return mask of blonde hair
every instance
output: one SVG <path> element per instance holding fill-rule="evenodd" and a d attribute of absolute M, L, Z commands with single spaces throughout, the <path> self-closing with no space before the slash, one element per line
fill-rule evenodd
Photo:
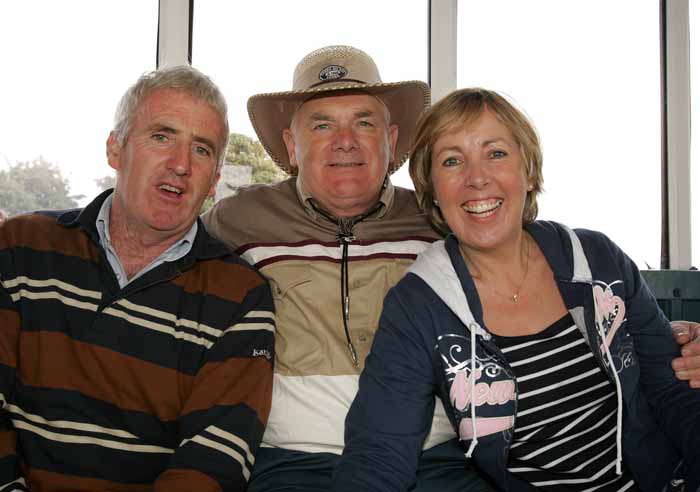
<path fill-rule="evenodd" d="M 525 115 L 498 93 L 482 88 L 467 88 L 452 92 L 440 100 L 425 113 L 419 121 L 413 146 L 410 153 L 409 172 L 414 184 L 420 207 L 426 212 L 429 222 L 441 235 L 451 232 L 435 201 L 434 188 L 431 179 L 432 153 L 435 142 L 442 136 L 458 127 L 467 127 L 477 120 L 486 108 L 509 130 L 518 144 L 525 163 L 526 177 L 532 189 L 527 191 L 523 214 L 523 225 L 534 221 L 538 213 L 537 196 L 543 189 L 542 154 L 538 135 L 534 127 Z"/>

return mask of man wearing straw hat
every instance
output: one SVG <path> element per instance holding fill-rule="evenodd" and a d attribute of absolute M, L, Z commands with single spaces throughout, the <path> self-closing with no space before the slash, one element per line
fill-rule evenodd
<path fill-rule="evenodd" d="M 360 50 L 346 46 L 329 46 L 310 53 L 296 66 L 292 91 L 252 96 L 248 103 L 249 115 L 262 144 L 275 162 L 292 177 L 278 184 L 252 186 L 217 203 L 203 219 L 211 233 L 228 243 L 270 279 L 277 312 L 276 358 L 273 391 L 273 406 L 249 487 L 252 491 L 329 491 L 332 471 L 344 445 L 344 419 L 357 390 L 358 378 L 372 342 L 385 294 L 419 253 L 437 238 L 418 208 L 412 191 L 392 186 L 388 176 L 402 165 L 407 155 L 414 125 L 430 100 L 429 87 L 421 81 L 383 83 L 372 59 Z M 465 458 L 441 406 L 436 406 L 436 415 L 427 441 L 418 476 L 418 490 L 490 490 L 475 473 L 464 473 Z"/>

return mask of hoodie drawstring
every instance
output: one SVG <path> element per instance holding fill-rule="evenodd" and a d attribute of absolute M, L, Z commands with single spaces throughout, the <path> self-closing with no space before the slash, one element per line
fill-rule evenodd
<path fill-rule="evenodd" d="M 471 378 L 470 376 L 471 384 L 471 414 L 472 436 L 472 440 L 466 454 L 466 458 L 470 459 L 478 443 L 477 431 L 476 414 L 475 396 L 476 394 L 475 388 L 476 384 L 475 380 L 476 378 L 476 332 L 478 327 L 473 322 L 469 326 L 470 330 L 471 352 Z"/>

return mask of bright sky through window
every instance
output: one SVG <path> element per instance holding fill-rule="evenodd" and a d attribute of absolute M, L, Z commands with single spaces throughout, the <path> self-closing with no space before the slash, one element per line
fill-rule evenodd
<path fill-rule="evenodd" d="M 458 87 L 479 85 L 505 92 L 530 114 L 542 137 L 545 159 L 545 189 L 539 216 L 604 231 L 630 253 L 640 267 L 658 267 L 660 226 L 659 67 L 658 0 L 595 0 L 556 2 L 545 0 L 460 0 L 458 4 Z M 58 166 L 71 183 L 71 193 L 92 196 L 98 191 L 93 180 L 112 174 L 105 160 L 105 145 L 119 95 L 143 72 L 155 68 L 158 3 L 138 0 L 83 2 L 57 2 L 46 0 L 0 3 L 0 44 L 6 69 L 0 99 L 0 170 L 18 161 L 30 161 L 40 156 Z M 259 0 L 246 2 L 194 1 L 193 64 L 213 77 L 228 97 L 232 131 L 254 136 L 244 104 L 253 93 L 289 90 L 294 66 L 307 52 L 326 44 L 351 44 L 368 52 L 376 60 L 384 80 L 427 79 L 427 0 L 355 0 L 351 9 L 341 2 L 314 0 Z M 699 124 L 693 125 L 692 158 L 693 224 L 700 224 L 700 168 Z M 700 50 L 700 6 L 690 0 L 692 61 Z M 694 263 L 700 263 L 700 225 L 694 231 Z M 411 187 L 406 166 L 392 178 L 398 184 Z M 700 120 L 700 97 L 693 93 L 692 120 Z M 700 62 L 693 65 L 691 89 L 700 85 Z"/>

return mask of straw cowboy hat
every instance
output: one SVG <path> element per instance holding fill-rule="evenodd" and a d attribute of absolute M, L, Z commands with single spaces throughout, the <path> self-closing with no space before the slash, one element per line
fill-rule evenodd
<path fill-rule="evenodd" d="M 416 123 L 420 115 L 430 105 L 430 90 L 428 85 L 421 81 L 410 81 L 383 83 L 375 63 L 365 52 L 349 46 L 327 46 L 314 51 L 304 57 L 295 68 L 292 90 L 287 92 L 267 93 L 251 96 L 247 106 L 250 119 L 261 143 L 275 163 L 289 174 L 296 174 L 297 170 L 289 165 L 288 155 L 282 136 L 284 130 L 290 127 L 293 115 L 300 104 L 320 93 L 347 90 L 360 90 L 380 98 L 388 108 L 391 116 L 391 123 L 397 124 L 399 128 L 395 162 L 389 164 L 389 173 L 396 171 L 407 158 Z"/>

